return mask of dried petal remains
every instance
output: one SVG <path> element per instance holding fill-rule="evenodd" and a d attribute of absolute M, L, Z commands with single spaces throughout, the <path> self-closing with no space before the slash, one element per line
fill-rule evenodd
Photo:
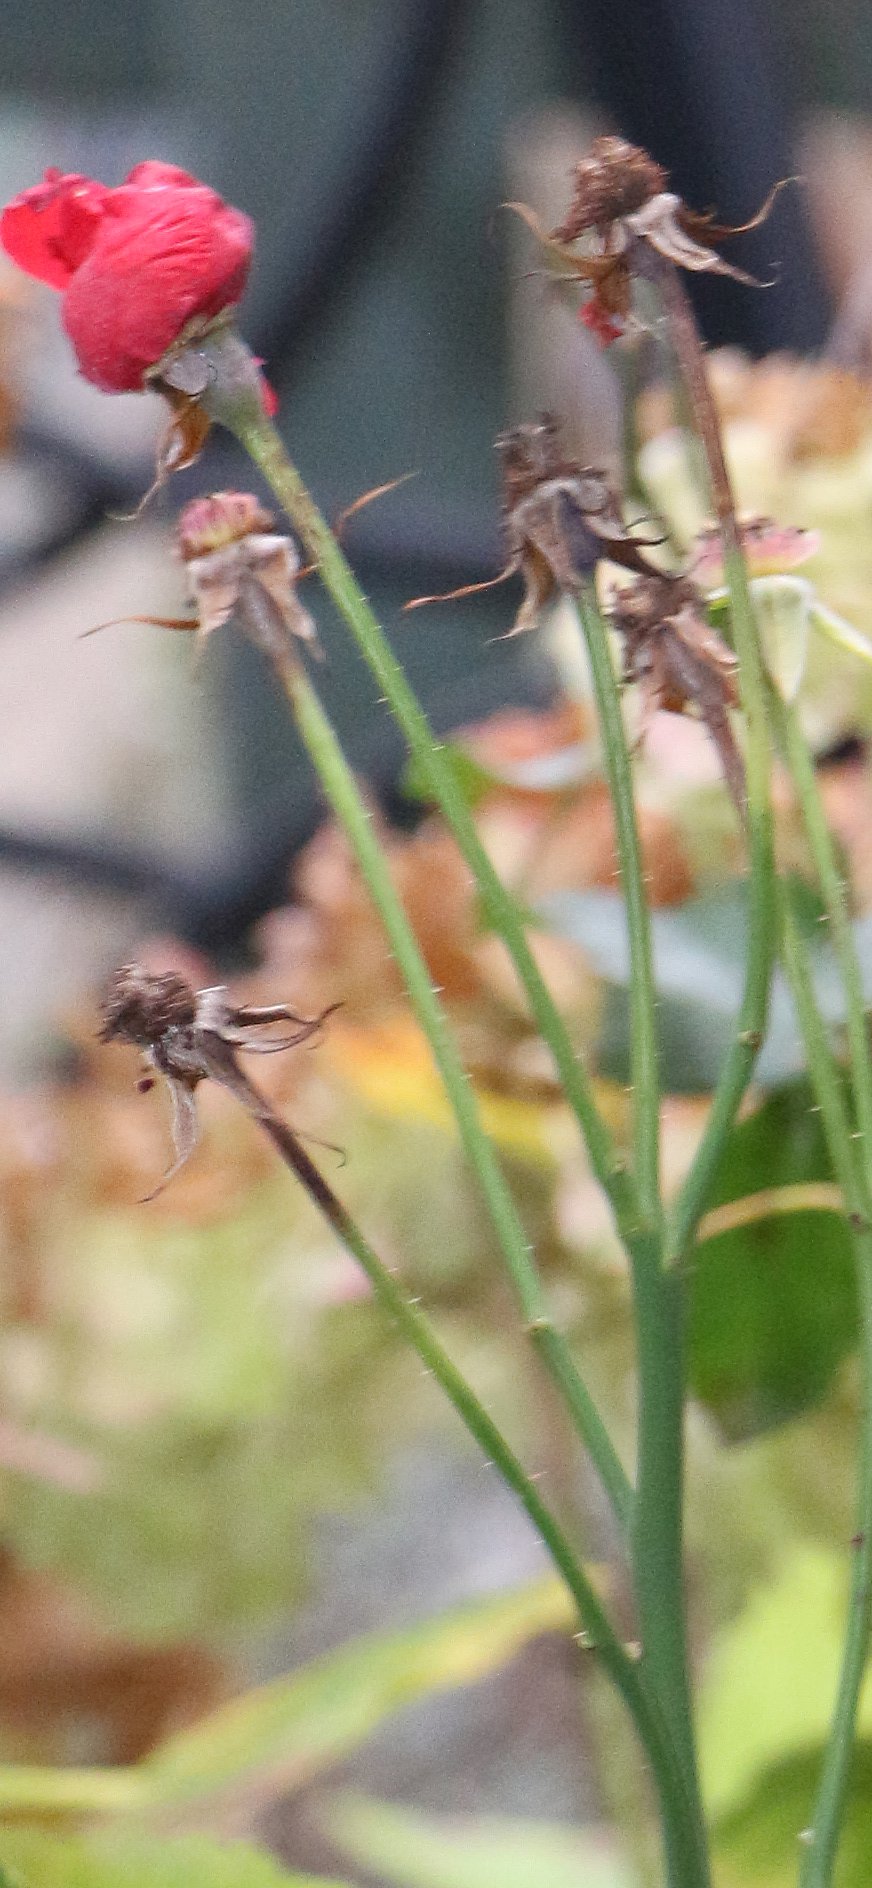
<path fill-rule="evenodd" d="M 153 1075 L 162 1076 L 169 1090 L 172 1108 L 172 1131 L 175 1159 L 155 1189 L 146 1198 L 153 1199 L 180 1170 L 198 1143 L 198 1125 L 194 1095 L 200 1081 L 211 1079 L 228 1089 L 252 1117 L 265 1125 L 277 1142 L 291 1138 L 291 1132 L 239 1067 L 238 1052 L 277 1053 L 306 1042 L 316 1035 L 334 1006 L 312 1019 L 300 1016 L 284 1004 L 262 1007 L 233 1005 L 226 987 L 218 986 L 197 991 L 177 973 L 150 973 L 134 963 L 115 970 L 104 996 L 100 1039 L 127 1042 L 142 1051 L 147 1071 L 144 1086 L 150 1086 Z M 264 1039 L 259 1032 L 280 1022 L 293 1025 L 279 1036 Z"/>
<path fill-rule="evenodd" d="M 221 492 L 191 501 L 181 512 L 177 533 L 178 552 L 186 568 L 189 599 L 196 614 L 178 618 L 137 616 L 121 620 L 150 623 L 158 627 L 198 632 L 202 641 L 232 618 L 268 659 L 281 664 L 292 656 L 294 636 L 319 653 L 315 624 L 299 598 L 296 584 L 301 573 L 299 554 L 291 537 L 275 530 L 273 515 L 250 493 Z"/>
<path fill-rule="evenodd" d="M 491 588 L 520 572 L 526 591 L 510 636 L 537 627 L 545 606 L 560 592 L 575 593 L 592 578 L 599 563 L 607 560 L 643 577 L 654 569 L 643 552 L 660 541 L 633 537 L 624 522 L 619 501 L 602 471 L 581 466 L 564 453 L 556 420 L 546 413 L 538 421 L 519 425 L 500 436 L 496 442 L 503 473 L 503 535 L 509 559 L 498 577 L 435 597 L 420 597 L 405 606 L 407 610 L 429 603 L 462 597 Z"/>
<path fill-rule="evenodd" d="M 743 821 L 746 814 L 746 788 L 743 764 L 729 720 L 728 710 L 739 705 L 736 656 L 706 619 L 704 596 L 689 577 L 656 572 L 615 592 L 609 612 L 610 620 L 623 639 L 626 679 L 639 684 L 642 699 L 641 738 L 647 731 L 652 717 L 659 709 L 675 713 L 694 711 L 705 725 L 719 755 L 727 785 Z"/>
<path fill-rule="evenodd" d="M 602 472 L 581 466 L 564 455 L 556 421 L 546 414 L 537 422 L 512 428 L 497 440 L 504 481 L 504 534 L 509 557 L 505 575 L 520 571 L 525 585 L 525 595 L 511 635 L 535 627 L 546 604 L 560 591 L 573 593 L 593 577 L 598 563 L 606 559 L 642 576 L 652 569 L 640 546 L 646 541 L 632 538 L 625 526 L 617 498 Z"/>
<path fill-rule="evenodd" d="M 270 656 L 288 653 L 288 635 L 316 645 L 315 623 L 299 599 L 296 586 L 301 561 L 289 535 L 275 531 L 273 517 L 253 494 L 224 492 L 191 501 L 184 509 L 179 519 L 178 544 L 187 572 L 189 591 L 199 630 L 204 637 L 235 616 L 246 633 Z"/>
<path fill-rule="evenodd" d="M 617 136 L 598 137 L 575 169 L 573 197 L 567 216 L 550 234 L 543 231 L 534 213 L 525 204 L 511 204 L 536 236 L 547 272 L 561 281 L 588 285 L 592 293 L 580 309 L 580 318 L 605 346 L 620 336 L 631 314 L 633 276 L 640 271 L 642 246 L 681 268 L 724 275 L 754 287 L 757 279 L 724 260 L 712 245 L 757 227 L 768 214 L 779 183 L 755 217 L 734 229 L 717 223 L 710 213 L 700 214 L 689 209 L 678 195 L 667 189 L 668 174 L 648 153 Z"/>

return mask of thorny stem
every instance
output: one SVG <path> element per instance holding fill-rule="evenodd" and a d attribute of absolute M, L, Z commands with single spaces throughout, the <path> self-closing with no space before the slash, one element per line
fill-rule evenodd
<path fill-rule="evenodd" d="M 532 1480 L 420 1311 L 412 1303 L 361 1232 L 295 1134 L 245 1077 L 251 1111 L 333 1230 L 356 1259 L 372 1285 L 374 1295 L 445 1394 L 470 1433 L 526 1511 L 575 1602 L 586 1643 L 595 1650 L 629 1710 L 653 1768 L 661 1803 L 672 1888 L 700 1888 L 706 1877 L 698 1871 L 693 1832 L 689 1822 L 685 1783 L 658 1707 L 645 1682 L 643 1668 L 619 1640 L 594 1589 L 552 1513 L 539 1496 Z"/>
<path fill-rule="evenodd" d="M 649 917 L 635 809 L 631 763 L 619 692 L 606 629 L 595 598 L 587 587 L 575 600 L 588 650 L 614 813 L 631 956 L 632 1062 L 637 1182 L 648 1220 L 644 1236 L 636 1241 L 631 1252 L 639 1381 L 636 1496 L 631 1542 L 634 1581 L 646 1671 L 666 1717 L 684 1772 L 702 1847 L 706 1841 L 697 1778 L 683 1592 L 683 1280 L 679 1271 L 665 1267 L 658 1156 L 659 1108 L 655 995 Z"/>
<path fill-rule="evenodd" d="M 244 364 L 228 360 L 226 338 L 223 361 L 207 397 L 212 415 L 233 431 L 270 483 L 370 667 L 475 878 L 486 914 L 509 951 L 543 1040 L 550 1048 L 565 1094 L 579 1122 L 595 1174 L 609 1199 L 620 1235 L 638 1270 L 656 1285 L 649 1303 L 652 1359 L 655 1343 L 666 1362 L 680 1330 L 672 1284 L 660 1279 L 659 1239 L 651 1250 L 637 1185 L 618 1156 L 594 1099 L 591 1084 L 538 969 L 526 936 L 524 919 L 491 865 L 463 796 L 407 680 L 335 540 L 251 389 Z M 696 1779 L 684 1646 L 680 1557 L 681 1375 L 669 1370 L 658 1380 L 652 1366 L 649 1376 L 648 1425 L 662 1427 L 666 1438 L 658 1475 L 650 1474 L 651 1502 L 642 1532 L 647 1570 L 645 1605 L 655 1657 L 649 1662 L 647 1643 L 640 1673 L 611 1657 L 609 1670 L 631 1709 L 651 1761 L 659 1793 L 669 1888 L 709 1888 L 708 1850 Z M 672 1582 L 664 1622 L 663 1591 L 654 1595 L 657 1576 Z M 664 1517 L 661 1528 L 654 1505 L 658 1488 Z"/>
<path fill-rule="evenodd" d="M 860 1317 L 861 1413 L 854 1549 L 848 1619 L 834 1710 L 801 1877 L 802 1888 L 827 1888 L 832 1878 L 849 1786 L 858 1703 L 872 1632 L 872 1066 L 862 982 L 852 933 L 846 892 L 818 790 L 812 757 L 795 716 L 776 697 L 773 706 L 779 742 L 796 790 L 824 900 L 829 929 L 841 973 L 846 999 L 846 1028 L 858 1137 L 853 1136 L 841 1085 L 820 1019 L 813 1007 L 811 982 L 798 943 L 797 925 L 791 920 L 785 945 L 830 1152 L 853 1230 Z"/>
<path fill-rule="evenodd" d="M 716 1085 L 703 1137 L 672 1214 L 670 1248 L 672 1262 L 681 1265 L 686 1261 L 726 1140 L 751 1079 L 756 1058 L 765 1033 L 776 944 L 776 919 L 769 747 L 764 676 L 758 636 L 716 409 L 708 381 L 703 349 L 685 290 L 676 267 L 643 242 L 633 262 L 655 287 L 661 303 L 678 374 L 692 413 L 705 457 L 713 506 L 721 532 L 732 629 L 739 666 L 739 685 L 747 729 L 746 766 L 750 867 L 748 935 L 744 988 L 734 1038 Z"/>
<path fill-rule="evenodd" d="M 261 470 L 285 510 L 380 687 L 412 754 L 476 881 L 485 915 L 506 947 L 526 995 L 534 1021 L 553 1058 L 567 1102 L 576 1115 L 595 1174 L 610 1203 L 621 1237 L 630 1243 L 639 1215 L 635 1188 L 594 1099 L 592 1084 L 537 965 L 526 935 L 524 919 L 510 893 L 503 886 L 480 839 L 470 810 L 421 706 L 336 541 L 256 398 L 242 399 L 210 389 L 209 399 L 214 415 L 232 430 Z"/>
<path fill-rule="evenodd" d="M 576 595 L 576 609 L 588 652 L 602 736 L 602 743 L 615 821 L 621 883 L 626 907 L 630 951 L 631 1061 L 632 1105 L 634 1124 L 635 1177 L 647 1229 L 658 1227 L 661 1220 L 659 1172 L 659 1078 L 651 933 L 634 799 L 632 773 L 619 694 L 606 629 L 591 586 L 586 586 Z"/>
<path fill-rule="evenodd" d="M 348 837 L 409 992 L 412 1007 L 429 1044 L 455 1118 L 464 1149 L 481 1186 L 518 1297 L 525 1325 L 563 1399 L 606 1489 L 621 1531 L 626 1534 L 633 1491 L 597 1408 L 573 1360 L 564 1336 L 556 1329 L 525 1232 L 494 1150 L 482 1127 L 475 1092 L 462 1065 L 429 972 L 399 898 L 365 804 L 329 720 L 309 678 L 295 659 L 276 663 L 301 736 L 334 811 Z"/>

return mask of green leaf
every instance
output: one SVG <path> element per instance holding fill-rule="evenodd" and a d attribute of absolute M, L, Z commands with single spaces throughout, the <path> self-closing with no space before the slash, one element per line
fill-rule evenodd
<path fill-rule="evenodd" d="M 532 1636 L 568 1623 L 571 1610 L 561 1584 L 549 1579 L 514 1592 L 500 1594 L 400 1632 L 367 1636 L 317 1660 L 289 1679 L 264 1686 L 218 1711 L 201 1725 L 170 1740 L 147 1764 L 152 1792 L 167 1801 L 211 1793 L 239 1780 L 269 1773 L 280 1778 L 283 1789 L 303 1782 L 363 1742 L 386 1717 L 422 1696 L 473 1683 L 505 1664 Z"/>
<path fill-rule="evenodd" d="M 474 808 L 488 792 L 492 791 L 497 779 L 490 769 L 482 765 L 460 746 L 449 742 L 442 745 L 442 757 L 450 768 L 455 783 L 469 806 Z M 401 784 L 403 793 L 409 798 L 432 805 L 433 797 L 424 768 L 417 759 L 410 759 L 403 774 Z"/>
<path fill-rule="evenodd" d="M 720 1822 L 736 1813 L 756 1793 L 761 1775 L 787 1759 L 816 1751 L 826 1740 L 836 1688 L 848 1600 L 849 1570 L 847 1556 L 807 1545 L 795 1549 L 772 1584 L 755 1588 L 743 1612 L 722 1630 L 708 1654 L 699 1707 L 701 1766 L 708 1811 Z M 857 1726 L 863 1738 L 872 1739 L 872 1673 L 868 1674 L 862 1695 Z M 808 1821 L 810 1797 L 797 1828 Z"/>
<path fill-rule="evenodd" d="M 715 1413 L 724 1431 L 734 1440 L 759 1434 L 821 1401 L 838 1366 L 855 1344 L 858 1318 L 854 1267 L 849 1232 L 840 1212 L 815 1210 L 787 1213 L 775 1211 L 701 1242 L 695 1250 L 691 1280 L 689 1327 L 689 1375 L 694 1394 Z M 809 1084 L 803 1079 L 773 1091 L 762 1106 L 732 1132 L 719 1168 L 711 1202 L 713 1207 L 807 1183 L 832 1181 L 832 1173 L 820 1119 Z"/>
<path fill-rule="evenodd" d="M 162 1841 L 139 1837 L 64 1838 L 34 1830 L 18 1829 L 0 1832 L 0 1888 L 342 1888 L 340 1884 L 288 1872 L 266 1854 L 246 1844 L 221 1845 L 200 1837 Z"/>
<path fill-rule="evenodd" d="M 734 1035 L 744 979 L 747 930 L 747 888 L 743 881 L 650 915 L 662 1078 L 667 1092 L 708 1092 L 713 1088 Z M 537 906 L 538 915 L 553 931 L 580 946 L 592 968 L 612 991 L 606 1006 L 598 1055 L 602 1071 L 620 1081 L 629 1079 L 629 1020 L 627 994 L 630 978 L 630 955 L 624 901 L 620 894 L 602 890 L 567 891 L 551 894 Z M 803 1070 L 804 1055 L 793 1003 L 781 973 L 774 977 L 767 1036 L 755 1067 L 755 1081 L 762 1086 L 774 1085 Z M 818 1002 L 827 1022 L 837 1023 L 843 1015 L 842 989 L 835 965 L 812 911 L 808 938 Z M 872 994 L 872 927 L 867 941 L 861 921 L 854 929 L 867 994 Z"/>
<path fill-rule="evenodd" d="M 715 1832 L 715 1849 L 723 1888 L 795 1888 L 802 1838 L 814 1800 L 823 1754 L 822 1748 L 772 1766 L 760 1776 L 750 1797 L 734 1814 L 724 1819 Z M 842 1825 L 833 1888 L 868 1888 L 872 1847 L 872 1744 L 864 1742 L 855 1750 L 851 1792 Z"/>
<path fill-rule="evenodd" d="M 348 1795 L 329 1802 L 325 1821 L 330 1834 L 363 1867 L 405 1888 L 587 1888 L 633 1888 L 633 1877 L 608 1832 L 509 1818 L 436 1817 Z"/>
<path fill-rule="evenodd" d="M 356 1748 L 389 1716 L 423 1696 L 477 1682 L 506 1663 L 536 1635 L 570 1626 L 572 1607 L 562 1584 L 549 1578 L 515 1591 L 495 1595 L 401 1631 L 367 1636 L 322 1657 L 292 1675 L 249 1692 L 173 1738 L 137 1766 L 107 1770 L 0 1767 L 0 1812 L 50 1810 L 121 1815 L 202 1799 L 232 1788 L 258 1798 L 297 1788 Z"/>
<path fill-rule="evenodd" d="M 505 788 L 537 794 L 551 794 L 583 785 L 602 772 L 602 753 L 598 740 L 569 743 L 554 751 L 499 765 L 481 763 L 460 745 L 448 744 L 443 747 L 443 756 L 449 760 L 454 777 L 468 805 L 474 808 L 488 793 Z M 415 761 L 409 763 L 403 778 L 403 790 L 412 798 L 428 802 L 433 799 L 420 767 Z"/>

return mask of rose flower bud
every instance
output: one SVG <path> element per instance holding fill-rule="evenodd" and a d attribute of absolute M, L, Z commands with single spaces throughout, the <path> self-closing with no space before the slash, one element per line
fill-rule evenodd
<path fill-rule="evenodd" d="M 107 392 L 142 390 L 149 374 L 192 322 L 207 324 L 241 300 L 253 252 L 253 226 L 248 218 L 182 169 L 156 160 L 136 165 L 122 185 L 113 189 L 79 175 L 47 171 L 43 182 L 23 192 L 6 207 L 0 218 L 0 242 L 19 267 L 63 293 L 63 320 L 84 377 Z"/>

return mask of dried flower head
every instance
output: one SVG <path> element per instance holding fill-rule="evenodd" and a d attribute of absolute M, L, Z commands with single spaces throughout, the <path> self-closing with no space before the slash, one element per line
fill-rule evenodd
<path fill-rule="evenodd" d="M 271 661 L 285 662 L 292 653 L 294 636 L 318 650 L 315 626 L 297 593 L 300 559 L 291 537 L 275 531 L 273 515 L 251 493 L 221 492 L 191 501 L 180 514 L 177 532 L 177 549 L 186 569 L 189 597 L 195 613 L 192 617 L 164 618 L 145 616 L 125 619 L 173 629 L 197 632 L 202 639 L 232 619 Z"/>
<path fill-rule="evenodd" d="M 625 526 L 618 499 L 603 472 L 582 467 L 564 455 L 556 422 L 547 414 L 537 422 L 512 428 L 496 441 L 504 479 L 504 535 L 509 557 L 505 575 L 521 572 L 526 592 L 511 634 L 537 626 L 543 607 L 559 592 L 575 593 L 593 576 L 599 563 L 606 560 L 644 577 L 653 567 L 644 555 L 644 547 L 654 541 L 634 538 Z"/>
<path fill-rule="evenodd" d="M 229 1090 L 251 1116 L 263 1124 L 277 1142 L 284 1142 L 291 1133 L 238 1065 L 238 1052 L 277 1053 L 310 1040 L 320 1029 L 330 1011 L 313 1018 L 301 1017 L 285 1005 L 263 1007 L 233 1005 L 223 985 L 197 991 L 178 973 L 153 974 L 134 964 L 120 967 L 112 975 L 103 1001 L 100 1040 L 126 1042 L 141 1050 L 147 1068 L 139 1086 L 150 1088 L 157 1074 L 167 1083 L 172 1105 L 172 1131 L 175 1159 L 148 1199 L 155 1198 L 182 1167 L 198 1143 L 198 1124 L 194 1095 L 201 1081 L 211 1079 Z M 263 1039 L 259 1032 L 277 1023 L 290 1023 L 293 1027 L 278 1037 Z"/>
<path fill-rule="evenodd" d="M 583 467 L 564 454 L 557 421 L 547 413 L 535 422 L 522 424 L 505 432 L 496 441 L 503 477 L 503 534 L 509 560 L 496 578 L 436 597 L 417 598 L 405 608 L 462 597 L 491 588 L 520 572 L 526 590 L 510 636 L 537 627 L 545 606 L 560 592 L 577 593 L 605 560 L 643 576 L 654 568 L 643 555 L 644 548 L 661 541 L 635 538 L 626 528 L 617 496 L 602 471 Z"/>
<path fill-rule="evenodd" d="M 580 309 L 580 318 L 605 346 L 622 334 L 631 312 L 633 276 L 641 271 L 644 247 L 681 268 L 729 276 L 748 285 L 757 285 L 755 278 L 724 260 L 712 245 L 757 227 L 767 216 L 778 187 L 751 221 L 733 228 L 716 223 L 712 214 L 692 212 L 676 194 L 667 190 L 668 174 L 643 150 L 614 135 L 596 138 L 587 154 L 575 168 L 572 204 L 563 222 L 546 235 L 533 212 L 523 204 L 510 205 L 535 233 L 548 272 L 565 281 L 588 285 L 592 292 Z"/>
<path fill-rule="evenodd" d="M 607 239 L 614 225 L 636 214 L 665 191 L 669 175 L 649 154 L 618 136 L 604 135 L 594 140 L 587 154 L 575 167 L 572 205 L 564 221 L 553 233 L 555 240 L 572 243 L 589 230 Z"/>
<path fill-rule="evenodd" d="M 267 654 L 286 650 L 289 635 L 313 644 L 317 641 L 314 623 L 296 593 L 301 560 L 289 535 L 275 532 L 273 517 L 251 493 L 222 492 L 191 501 L 180 514 L 177 543 L 186 568 L 190 598 L 196 612 L 196 626 L 204 637 L 233 617 L 261 648 L 268 641 Z"/>
<path fill-rule="evenodd" d="M 728 710 L 739 705 L 736 656 L 706 620 L 704 597 L 691 579 L 657 572 L 640 579 L 614 593 L 609 610 L 610 621 L 623 639 L 626 679 L 639 684 L 642 704 L 640 738 L 644 737 L 654 714 L 660 710 L 676 713 L 693 712 L 703 721 L 718 753 L 729 790 L 743 820 L 746 812 L 746 787 L 742 760 L 730 724 Z"/>

